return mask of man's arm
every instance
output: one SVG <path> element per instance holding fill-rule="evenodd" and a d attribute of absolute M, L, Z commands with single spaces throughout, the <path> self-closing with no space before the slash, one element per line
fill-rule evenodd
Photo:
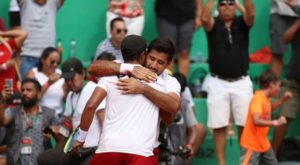
<path fill-rule="evenodd" d="M 93 94 L 91 96 L 85 106 L 81 117 L 81 121 L 79 127 L 78 136 L 72 147 L 72 152 L 76 152 L 78 147 L 82 146 L 84 144 L 88 131 L 89 128 L 92 122 L 96 110 L 98 106 L 103 100 L 106 96 L 107 94 L 105 90 L 100 87 L 96 87 L 94 90 Z"/>
<path fill-rule="evenodd" d="M 188 159 L 191 159 L 195 153 L 197 153 L 198 150 L 200 146 L 203 142 L 205 138 L 206 134 L 206 130 L 204 126 L 197 121 L 194 111 L 194 108 L 188 103 L 186 104 L 184 104 L 186 109 L 185 112 L 183 109 L 184 115 L 184 120 L 188 128 L 187 131 L 187 138 L 188 136 L 187 142 L 185 146 L 190 149 L 191 149 L 191 153 L 187 155 L 186 155 Z M 182 102 L 185 103 L 187 102 Z"/>
<path fill-rule="evenodd" d="M 211 31 L 213 27 L 215 22 L 214 19 L 211 14 L 213 10 L 214 6 L 214 0 L 208 0 L 206 5 L 205 6 L 203 10 L 202 17 L 202 23 L 204 28 L 206 32 L 210 32 Z"/>
<path fill-rule="evenodd" d="M 292 26 L 290 26 L 284 34 L 283 37 L 283 42 L 287 44 L 288 43 L 294 40 L 295 37 L 297 32 L 299 31 L 300 27 L 300 19 L 299 19 L 297 20 L 296 20 Z"/>
<path fill-rule="evenodd" d="M 86 104 L 85 109 L 84 107 L 83 113 L 81 119 L 80 125 L 80 129 L 84 131 L 88 131 L 89 128 L 91 124 L 96 110 L 98 106 L 106 96 L 107 94 L 105 90 L 100 87 L 96 87 L 93 93 Z"/>
<path fill-rule="evenodd" d="M 195 24 L 194 29 L 196 30 L 200 27 L 201 27 L 202 22 L 201 24 L 202 9 L 202 0 L 196 0 L 195 4 L 196 2 L 196 9 Z"/>
<path fill-rule="evenodd" d="M 157 79 L 157 75 L 153 72 L 146 68 L 141 66 L 136 66 L 129 64 L 121 64 L 110 61 L 100 60 L 96 60 L 98 61 L 95 61 L 89 65 L 88 70 L 89 74 L 90 74 L 96 77 L 110 76 L 114 75 L 125 74 L 131 75 L 134 77 L 147 81 L 154 81 Z"/>
<path fill-rule="evenodd" d="M 28 33 L 22 30 L 9 30 L 11 31 L 6 31 L 4 32 L 0 31 L 0 36 L 5 37 L 13 37 L 16 43 L 18 48 L 22 46 L 23 43 L 26 38 Z"/>
<path fill-rule="evenodd" d="M 244 20 L 246 24 L 248 27 L 252 26 L 254 22 L 255 12 L 254 5 L 252 1 L 253 0 L 244 0 L 245 13 L 243 15 Z"/>
<path fill-rule="evenodd" d="M 118 86 L 118 89 L 124 91 L 121 93 L 126 94 L 142 94 L 157 106 L 162 110 L 167 112 L 175 116 L 175 115 L 179 109 L 180 103 L 180 97 L 175 93 L 174 92 L 164 93 L 157 90 L 144 83 L 143 83 L 136 79 L 132 78 L 127 78 L 129 79 L 120 79 L 116 85 Z"/>

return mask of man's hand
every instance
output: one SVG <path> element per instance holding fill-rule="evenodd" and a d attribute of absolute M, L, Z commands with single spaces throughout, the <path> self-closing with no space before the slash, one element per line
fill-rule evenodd
<path fill-rule="evenodd" d="M 142 94 L 144 91 L 145 84 L 144 84 L 138 80 L 134 78 L 127 78 L 125 79 L 118 79 L 120 80 L 116 83 L 117 89 L 122 91 L 122 94 Z"/>
<path fill-rule="evenodd" d="M 287 119 L 283 116 L 280 116 L 277 121 L 278 121 L 279 125 L 283 125 L 287 123 Z"/>
<path fill-rule="evenodd" d="M 132 76 L 138 79 L 139 79 L 143 80 L 147 82 L 156 81 L 157 77 L 156 73 L 155 73 L 152 71 L 144 67 L 140 66 L 134 66 L 134 68 L 131 73 Z"/>
<path fill-rule="evenodd" d="M 61 75 L 57 73 L 54 73 L 49 76 L 49 80 L 48 81 L 50 85 L 54 83 L 58 80 L 60 79 Z"/>
<path fill-rule="evenodd" d="M 187 148 L 191 151 L 186 155 L 185 155 L 188 160 L 191 160 L 194 154 L 194 152 L 191 144 L 187 144 L 186 146 L 185 144 L 185 148 Z"/>
<path fill-rule="evenodd" d="M 77 152 L 77 149 L 83 146 L 84 142 L 80 142 L 76 140 L 74 143 L 73 143 L 71 152 L 69 154 L 71 155 Z"/>
<path fill-rule="evenodd" d="M 200 18 L 198 17 L 195 18 L 194 26 L 194 30 L 196 30 L 202 26 L 201 17 Z"/>
<path fill-rule="evenodd" d="M 2 88 L 1 94 L 4 100 L 6 100 L 13 95 L 13 87 L 10 87 L 6 85 L 4 85 L 3 90 Z"/>
<path fill-rule="evenodd" d="M 285 94 L 280 98 L 283 103 L 287 101 L 293 97 L 292 93 L 287 91 L 288 92 L 283 93 Z"/>

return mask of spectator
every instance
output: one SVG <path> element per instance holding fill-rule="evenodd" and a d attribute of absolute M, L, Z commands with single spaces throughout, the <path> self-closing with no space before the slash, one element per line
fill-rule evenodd
<path fill-rule="evenodd" d="M 111 37 L 106 39 L 99 44 L 97 48 L 96 53 L 94 57 L 94 61 L 95 60 L 105 51 L 112 54 L 118 61 L 123 62 L 123 59 L 120 48 L 121 44 L 127 33 L 127 30 L 126 25 L 123 19 L 119 17 L 115 18 L 110 22 L 110 29 Z"/>
<path fill-rule="evenodd" d="M 64 86 L 65 82 L 63 78 L 61 78 L 61 70 L 57 68 L 60 63 L 61 59 L 60 55 L 56 49 L 52 47 L 47 47 L 42 53 L 41 57 L 39 61 L 38 67 L 35 67 L 28 72 L 27 77 L 36 79 L 39 82 L 42 87 L 42 92 L 41 90 L 42 96 L 40 102 L 41 105 L 49 108 L 55 110 L 56 114 L 62 117 L 63 109 L 62 104 L 64 99 L 67 94 L 67 90 Z"/>
<path fill-rule="evenodd" d="M 288 43 L 292 43 L 292 55 L 286 70 L 285 80 L 282 83 L 282 90 L 280 93 L 281 97 L 286 91 L 290 91 L 293 95 L 293 98 L 292 98 L 285 104 L 281 107 L 280 111 L 280 115 L 284 116 L 287 120 L 287 124 L 275 128 L 274 131 L 272 146 L 274 150 L 275 154 L 278 154 L 283 139 L 288 129 L 289 124 L 296 118 L 298 110 L 299 110 L 300 106 L 299 97 L 300 99 L 300 57 L 299 59 L 300 49 L 299 45 L 300 41 L 300 19 L 298 19 L 283 35 L 283 40 L 286 44 Z"/>
<path fill-rule="evenodd" d="M 66 101 L 66 107 L 64 115 L 72 120 L 73 129 L 79 127 L 79 125 L 83 110 L 88 100 L 92 94 L 97 85 L 92 82 L 88 82 L 84 80 L 85 76 L 85 72 L 82 64 L 79 60 L 74 58 L 70 58 L 62 64 L 62 76 L 65 80 L 68 87 L 71 90 L 68 95 Z M 60 164 L 64 165 L 69 164 L 88 164 L 88 162 L 95 151 L 99 142 L 100 136 L 101 128 L 104 118 L 104 114 L 105 102 L 104 102 L 97 107 L 96 115 L 93 118 L 91 126 L 88 131 L 87 139 L 83 146 L 84 151 L 90 153 L 90 155 L 85 155 L 85 157 L 79 159 L 72 156 L 68 156 L 60 149 L 54 149 L 48 150 L 39 156 L 39 164 L 47 165 L 56 164 Z M 55 157 L 58 159 L 54 159 L 52 157 Z M 50 158 L 49 155 L 52 155 Z"/>
<path fill-rule="evenodd" d="M 286 124 L 286 118 L 282 116 L 276 120 L 272 120 L 271 117 L 272 111 L 282 104 L 290 99 L 292 95 L 287 91 L 282 97 L 272 104 L 271 105 L 270 98 L 272 97 L 276 97 L 280 89 L 280 79 L 271 71 L 266 71 L 261 74 L 259 81 L 260 89 L 256 91 L 250 103 L 247 118 L 246 124 L 243 131 L 240 143 L 242 150 L 240 158 L 240 164 L 253 165 L 258 164 L 262 164 L 277 165 L 278 162 L 267 137 L 270 125 L 275 127 L 281 126 Z"/>
<path fill-rule="evenodd" d="M 155 7 L 157 25 L 157 29 L 160 37 L 167 38 L 171 39 L 174 44 L 175 45 L 178 57 L 178 68 L 179 72 L 183 74 L 187 77 L 188 75 L 190 62 L 189 55 L 194 30 L 198 29 L 201 25 L 201 18 L 202 0 L 156 0 Z M 173 64 L 169 67 L 172 68 Z"/>
<path fill-rule="evenodd" d="M 16 72 L 17 74 L 18 70 L 15 69 L 16 63 L 15 57 L 14 59 L 13 56 L 13 51 L 15 51 L 20 47 L 21 47 L 27 35 L 26 31 L 20 30 L 12 30 L 8 31 L 0 31 L 0 55 L 1 53 L 0 63 L 1 67 L 0 68 L 0 88 L 1 92 L 4 87 L 4 86 L 5 79 L 12 79 L 13 81 L 13 89 L 14 91 L 18 91 L 17 82 L 18 81 Z"/>
<path fill-rule="evenodd" d="M 28 164 L 37 165 L 37 160 L 38 154 L 42 152 L 44 149 L 43 131 L 46 127 L 57 123 L 58 119 L 53 111 L 41 106 L 38 102 L 41 95 L 41 88 L 40 83 L 33 79 L 23 79 L 21 86 L 22 104 L 23 105 L 5 109 L 5 101 L 1 97 L 0 106 L 0 126 L 5 126 L 7 129 L 7 143 L 8 147 L 7 158 L 7 162 L 9 165 L 18 164 Z"/>
<path fill-rule="evenodd" d="M 283 44 L 282 37 L 283 35 L 286 30 L 291 26 L 298 16 L 297 15 L 284 1 L 280 0 L 271 0 L 270 3 L 271 3 L 270 8 L 270 30 L 271 46 L 272 56 L 271 65 L 271 69 L 277 76 L 281 76 L 282 69 L 283 63 L 283 56 L 286 51 L 288 47 L 288 45 L 284 43 Z"/>
<path fill-rule="evenodd" d="M 56 31 L 55 26 L 56 18 L 56 14 L 59 8 L 63 3 L 64 0 L 18 0 L 20 8 L 21 18 L 21 27 L 28 32 L 28 36 L 23 45 L 21 51 L 21 64 L 20 68 L 22 79 L 26 76 L 27 72 L 38 65 L 39 59 L 42 52 L 45 48 L 50 46 L 53 47 L 55 46 Z"/>
<path fill-rule="evenodd" d="M 249 31 L 253 24 L 255 12 L 252 0 L 244 0 L 245 12 L 240 16 L 235 16 L 238 6 L 234 0 L 219 0 L 217 7 L 219 14 L 215 19 L 211 15 L 214 5 L 214 0 L 208 0 L 202 14 L 202 21 L 208 40 L 209 60 L 210 76 L 207 82 L 208 96 L 207 100 L 208 112 L 208 127 L 213 128 L 213 135 L 216 153 L 219 165 L 224 165 L 225 163 L 226 129 L 229 123 L 231 111 L 238 129 L 238 138 L 241 135 L 246 119 L 248 107 L 252 96 L 252 82 L 247 74 L 249 67 Z"/>
<path fill-rule="evenodd" d="M 118 17 L 122 17 L 124 20 L 128 29 L 128 33 L 129 35 L 133 34 L 141 36 L 143 31 L 144 25 L 144 0 L 109 0 L 108 9 L 107 13 L 106 14 L 106 27 L 107 35 L 109 38 L 112 34 L 111 33 L 110 23 L 114 18 Z"/>
<path fill-rule="evenodd" d="M 167 154 L 171 155 L 170 159 L 172 164 L 177 165 L 181 165 L 190 164 L 192 158 L 197 152 L 200 146 L 204 140 L 206 134 L 205 127 L 201 124 L 198 123 L 194 113 L 194 109 L 191 105 L 192 100 L 189 99 L 192 97 L 183 97 L 183 92 L 188 89 L 186 79 L 184 75 L 179 73 L 175 73 L 174 76 L 179 82 L 181 86 L 181 108 L 177 113 L 175 119 L 172 124 L 168 128 L 168 148 L 172 152 Z M 188 152 L 186 153 L 183 152 L 187 149 Z M 174 155 L 170 154 L 175 153 Z"/>

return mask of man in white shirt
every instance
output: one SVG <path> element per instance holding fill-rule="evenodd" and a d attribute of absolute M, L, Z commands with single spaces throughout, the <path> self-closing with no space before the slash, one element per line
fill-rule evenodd
<path fill-rule="evenodd" d="M 88 100 L 97 86 L 98 85 L 91 81 L 85 81 L 85 71 L 82 62 L 75 58 L 71 58 L 62 63 L 62 76 L 65 80 L 67 86 L 70 90 L 67 96 L 66 101 L 66 105 L 64 113 L 64 116 L 68 119 L 72 121 L 72 126 L 74 131 L 79 125 L 81 117 L 85 106 Z M 82 147 L 82 151 L 89 154 L 68 155 L 63 152 L 62 149 L 50 149 L 43 153 L 39 156 L 38 163 L 46 165 L 49 164 L 76 164 L 83 165 L 87 164 L 91 158 L 97 147 L 99 142 L 102 124 L 104 119 L 104 115 L 105 101 L 102 101 L 96 108 L 96 112 L 93 117 L 92 122 L 87 134 L 86 141 Z M 57 159 L 53 159 L 54 156 Z"/>
<path fill-rule="evenodd" d="M 115 86 L 119 79 L 128 78 L 121 75 L 117 76 L 113 76 L 101 78 L 99 82 L 99 88 L 96 88 L 84 110 L 80 125 L 79 134 L 77 140 L 73 146 L 75 151 L 78 145 L 82 145 L 86 138 L 86 131 L 89 127 L 95 109 L 95 105 L 99 104 L 106 96 L 107 102 L 105 116 L 101 138 L 96 154 L 91 161 L 90 164 L 147 164 L 153 164 L 153 150 L 156 137 L 156 131 L 159 125 L 159 108 L 141 94 L 137 95 L 123 95 Z M 143 60 L 147 46 L 146 42 L 141 36 L 131 35 L 124 39 L 121 45 L 121 49 L 123 56 L 125 62 L 138 65 Z M 150 86 L 158 91 L 165 92 L 165 86 L 164 81 L 159 77 L 156 82 L 150 83 L 143 82 L 144 86 Z"/>
<path fill-rule="evenodd" d="M 123 94 L 142 94 L 150 100 L 156 105 L 160 108 L 160 117 L 164 123 L 168 124 L 172 123 L 174 118 L 176 114 L 179 109 L 180 103 L 180 85 L 176 79 L 172 77 L 167 73 L 166 69 L 172 60 L 175 49 L 171 41 L 167 39 L 157 38 L 149 44 L 146 60 L 142 62 L 149 69 L 139 66 L 135 66 L 128 64 L 118 64 L 113 62 L 105 61 L 97 61 L 93 63 L 89 66 L 89 73 L 97 77 L 100 77 L 109 75 L 113 75 L 121 73 L 131 75 L 140 79 L 143 79 L 147 81 L 152 81 L 156 79 L 156 74 L 166 82 L 167 86 L 167 93 L 160 92 L 148 86 L 144 86 L 139 82 L 133 79 L 120 80 L 118 84 L 120 89 L 123 90 Z M 157 148 L 159 144 L 158 140 L 156 138 L 154 153 L 154 162 L 158 161 L 157 153 Z M 159 134 L 159 126 L 157 129 L 157 138 Z"/>

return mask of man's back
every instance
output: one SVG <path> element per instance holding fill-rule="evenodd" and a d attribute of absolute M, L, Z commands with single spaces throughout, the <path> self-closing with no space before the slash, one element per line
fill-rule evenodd
<path fill-rule="evenodd" d="M 159 121 L 159 111 L 158 107 L 151 102 L 144 96 L 140 94 L 134 95 L 123 95 L 120 91 L 116 89 L 114 83 L 118 81 L 118 79 L 115 75 L 111 77 L 103 78 L 100 80 L 98 85 L 102 88 L 107 91 L 107 100 L 104 124 L 103 125 L 103 134 L 101 135 L 100 144 L 98 149 L 95 153 L 112 152 L 130 153 L 145 156 L 149 156 L 153 155 L 153 151 L 154 143 L 156 136 L 156 131 Z M 163 80 L 159 78 L 157 82 L 153 83 L 149 83 L 148 85 L 160 91 L 165 91 L 165 86 Z"/>

